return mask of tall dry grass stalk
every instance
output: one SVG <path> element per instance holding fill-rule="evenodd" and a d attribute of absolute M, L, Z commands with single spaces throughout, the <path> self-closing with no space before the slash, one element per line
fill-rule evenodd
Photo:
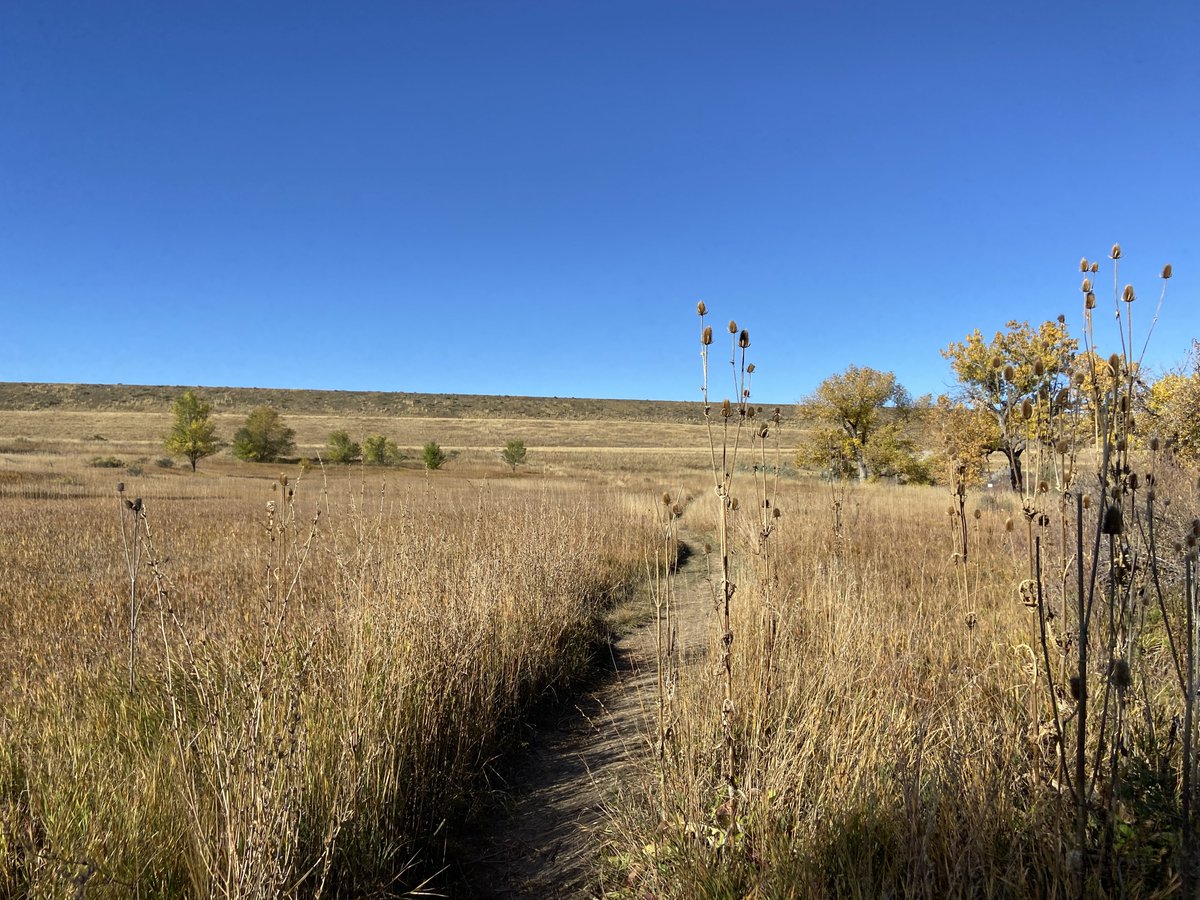
<path fill-rule="evenodd" d="M 392 472 L 365 483 L 322 484 L 320 478 L 223 479 L 188 497 L 193 480 L 147 478 L 136 486 L 144 501 L 132 522 L 140 559 L 133 591 L 142 626 L 130 628 L 130 578 L 119 530 L 132 524 L 112 514 L 111 486 L 82 473 L 75 497 L 31 500 L 0 490 L 0 557 L 7 561 L 0 595 L 0 896 L 304 897 L 382 895 L 416 887 L 455 861 L 454 830 L 473 811 L 513 728 L 532 703 L 567 688 L 590 665 L 601 610 L 633 583 L 654 531 L 636 503 L 601 487 L 529 480 L 477 485 L 450 478 L 426 485 Z M 131 635 L 137 664 L 130 687 Z"/>

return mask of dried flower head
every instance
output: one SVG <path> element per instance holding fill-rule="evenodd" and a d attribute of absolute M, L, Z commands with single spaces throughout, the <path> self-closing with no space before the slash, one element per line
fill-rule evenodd
<path fill-rule="evenodd" d="M 1042 360 L 1036 360 L 1034 364 L 1033 370 L 1035 377 L 1040 378 L 1044 376 L 1045 372 L 1045 367 Z"/>
<path fill-rule="evenodd" d="M 1014 528 L 1014 522 L 1012 518 L 1008 517 L 1005 522 L 1005 532 L 1009 533 L 1013 532 Z"/>
<path fill-rule="evenodd" d="M 1114 243 L 1111 250 L 1110 255 L 1110 259 L 1117 260 L 1121 258 L 1122 252 L 1119 243 Z"/>
<path fill-rule="evenodd" d="M 991 362 L 991 367 L 994 369 L 999 369 L 1003 366 L 1003 362 L 1002 358 L 998 355 L 992 357 Z"/>
<path fill-rule="evenodd" d="M 1032 402 L 1027 398 L 1022 402 L 1022 415 L 1024 419 L 1028 420 L 1032 418 L 1033 412 L 1034 410 Z"/>
<path fill-rule="evenodd" d="M 738 344 L 739 348 L 745 349 L 750 346 L 750 341 L 748 331 L 743 329 L 740 333 Z"/>
<path fill-rule="evenodd" d="M 728 329 L 729 333 L 734 334 L 738 333 L 738 328 L 735 321 L 731 320 L 728 325 Z"/>
<path fill-rule="evenodd" d="M 1149 449 L 1153 452 L 1159 451 L 1160 447 L 1159 437 L 1155 436 L 1150 438 L 1149 445 Z"/>
<path fill-rule="evenodd" d="M 1173 272 L 1171 264 L 1167 264 L 1163 267 L 1160 278 L 1165 279 L 1171 279 Z"/>
<path fill-rule="evenodd" d="M 781 518 L 781 513 L 779 507 L 774 507 L 772 513 L 772 518 Z"/>
<path fill-rule="evenodd" d="M 731 416 L 732 412 L 731 404 L 729 400 L 725 399 L 722 403 L 722 415 L 727 418 Z"/>
<path fill-rule="evenodd" d="M 752 374 L 755 370 L 755 363 L 751 363 L 747 365 L 746 370 L 747 374 Z"/>
<path fill-rule="evenodd" d="M 1096 304 L 1096 298 L 1094 293 L 1089 291 L 1085 296 L 1085 308 L 1088 310 L 1094 309 Z"/>
<path fill-rule="evenodd" d="M 1092 502 L 1090 495 L 1084 495 L 1082 498 L 1082 507 L 1086 510 L 1091 508 Z"/>
<path fill-rule="evenodd" d="M 1092 289 L 1092 282 L 1090 278 L 1085 277 L 1082 281 L 1080 290 L 1085 294 L 1089 293 Z"/>
<path fill-rule="evenodd" d="M 1122 296 L 1122 300 L 1127 303 L 1132 303 L 1135 299 L 1135 293 L 1132 285 L 1127 284 L 1124 288 Z"/>
<path fill-rule="evenodd" d="M 978 507 L 973 511 L 972 515 L 975 520 L 980 520 L 982 516 L 982 512 Z"/>
<path fill-rule="evenodd" d="M 662 496 L 662 501 L 664 505 L 669 506 L 671 505 L 672 499 L 669 493 L 664 492 Z"/>
<path fill-rule="evenodd" d="M 116 487 L 117 493 L 124 493 L 125 489 L 125 484 L 122 482 L 118 482 Z"/>
<path fill-rule="evenodd" d="M 1015 382 L 1015 368 L 1011 365 L 1007 365 L 1004 369 L 1003 373 L 1005 380 L 1011 383 Z"/>
<path fill-rule="evenodd" d="M 1123 515 L 1119 506 L 1115 503 L 1109 506 L 1105 513 L 1102 524 L 1102 533 L 1109 535 L 1119 535 L 1123 533 Z"/>
<path fill-rule="evenodd" d="M 712 344 L 713 340 L 713 331 L 711 326 L 705 326 L 702 332 L 702 345 L 707 346 Z"/>
<path fill-rule="evenodd" d="M 1080 266 L 1080 271 L 1086 273 L 1089 269 L 1089 262 L 1086 257 L 1081 259 Z"/>
<path fill-rule="evenodd" d="M 697 312 L 699 316 L 705 316 L 707 312 L 707 308 L 704 301 L 699 301 L 697 305 Z"/>
<path fill-rule="evenodd" d="M 1111 665 L 1109 678 L 1112 685 L 1120 690 L 1123 690 L 1131 686 L 1132 682 L 1130 664 L 1124 659 L 1115 659 Z"/>

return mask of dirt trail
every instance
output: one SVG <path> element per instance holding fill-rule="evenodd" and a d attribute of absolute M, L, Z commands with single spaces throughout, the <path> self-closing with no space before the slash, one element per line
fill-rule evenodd
<path fill-rule="evenodd" d="M 633 773 L 646 771 L 645 763 L 652 750 L 656 701 L 655 624 L 653 620 L 624 635 L 612 648 L 612 658 L 595 687 L 577 699 L 575 707 L 531 734 L 529 750 L 509 784 L 510 809 L 496 820 L 483 844 L 481 860 L 472 870 L 468 886 L 456 895 L 504 900 L 511 898 L 570 898 L 596 896 L 594 872 L 605 823 L 604 805 L 623 792 L 645 789 Z M 680 561 L 673 585 L 678 621 L 677 644 L 683 657 L 698 655 L 705 647 L 714 614 L 702 538 L 695 534 L 680 535 Z"/>

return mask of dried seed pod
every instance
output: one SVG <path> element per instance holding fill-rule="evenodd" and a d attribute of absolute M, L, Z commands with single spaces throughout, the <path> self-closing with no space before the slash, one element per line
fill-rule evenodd
<path fill-rule="evenodd" d="M 740 333 L 738 342 L 738 346 L 743 349 L 749 348 L 750 344 L 749 334 L 747 330 L 743 329 Z"/>
<path fill-rule="evenodd" d="M 732 412 L 731 404 L 729 400 L 725 399 L 722 403 L 722 415 L 727 418 L 731 416 Z"/>
<path fill-rule="evenodd" d="M 1109 678 L 1111 684 L 1121 690 L 1128 688 L 1132 683 L 1131 671 L 1129 663 L 1124 659 L 1115 659 L 1110 667 L 1110 673 Z"/>
<path fill-rule="evenodd" d="M 1171 278 L 1173 273 L 1172 266 L 1171 264 L 1165 264 L 1160 277 L 1165 280 Z"/>
<path fill-rule="evenodd" d="M 1015 368 L 1011 365 L 1007 365 L 1004 369 L 1003 374 L 1006 381 L 1010 383 L 1015 382 Z"/>
<path fill-rule="evenodd" d="M 118 482 L 116 487 L 117 493 L 124 493 L 125 489 L 125 484 L 122 482 Z"/>
<path fill-rule="evenodd" d="M 1080 289 L 1082 293 L 1086 294 L 1092 291 L 1092 282 L 1090 278 L 1085 277 L 1082 281 Z"/>
<path fill-rule="evenodd" d="M 781 513 L 779 508 L 775 507 L 772 511 L 772 518 L 781 518 Z"/>
<path fill-rule="evenodd" d="M 731 320 L 728 325 L 728 329 L 729 333 L 734 334 L 738 333 L 738 328 L 735 321 Z"/>
<path fill-rule="evenodd" d="M 1049 483 L 1045 480 L 1040 480 L 1037 486 L 1037 492 L 1040 494 L 1045 494 L 1049 492 Z"/>
<path fill-rule="evenodd" d="M 1033 404 L 1029 399 L 1025 399 L 1022 404 L 1022 415 L 1024 419 L 1028 420 L 1032 418 L 1033 412 Z"/>
<path fill-rule="evenodd" d="M 707 346 L 712 344 L 713 340 L 713 331 L 711 326 L 705 326 L 702 332 L 702 345 Z"/>
<path fill-rule="evenodd" d="M 1134 302 L 1135 298 L 1135 293 L 1132 285 L 1127 284 L 1123 291 L 1122 300 L 1128 304 Z"/>
<path fill-rule="evenodd" d="M 1085 308 L 1090 310 L 1095 308 L 1096 302 L 1095 294 L 1089 291 L 1085 297 Z"/>
<path fill-rule="evenodd" d="M 1086 257 L 1081 259 L 1080 266 L 1080 272 L 1088 273 L 1089 267 L 1089 262 Z"/>
<path fill-rule="evenodd" d="M 1060 407 L 1060 408 L 1068 406 L 1070 402 L 1070 394 L 1069 389 L 1063 388 L 1057 393 L 1055 400 L 1056 405 Z"/>
<path fill-rule="evenodd" d="M 975 520 L 980 520 L 982 516 L 982 513 L 980 509 L 976 508 L 973 512 L 972 515 Z"/>
<path fill-rule="evenodd" d="M 1118 375 L 1121 369 L 1121 358 L 1119 354 L 1114 352 L 1109 358 L 1108 363 L 1111 375 L 1115 376 Z"/>
<path fill-rule="evenodd" d="M 1069 681 L 1071 696 L 1077 702 L 1086 697 L 1086 691 L 1084 683 L 1078 675 L 1070 677 Z"/>
<path fill-rule="evenodd" d="M 1035 377 L 1040 378 L 1044 376 L 1045 372 L 1045 367 L 1042 360 L 1037 360 L 1034 364 L 1033 370 Z"/>
<path fill-rule="evenodd" d="M 737 497 L 732 497 L 729 502 L 729 508 L 734 511 L 738 510 L 739 503 Z"/>
<path fill-rule="evenodd" d="M 1160 449 L 1160 445 L 1159 438 L 1155 436 L 1150 439 L 1149 444 L 1149 448 L 1152 452 L 1156 452 Z"/>
<path fill-rule="evenodd" d="M 1010 517 L 1005 520 L 1005 533 L 1011 533 L 1014 529 L 1014 524 L 1013 519 Z"/>
<path fill-rule="evenodd" d="M 748 406 L 746 412 L 747 418 L 753 418 L 756 414 L 755 408 L 752 406 Z"/>
<path fill-rule="evenodd" d="M 966 614 L 965 621 L 966 626 L 969 630 L 973 630 L 976 627 L 978 619 L 976 613 L 972 611 Z"/>
<path fill-rule="evenodd" d="M 1003 362 L 1002 358 L 998 355 L 992 357 L 991 362 L 991 367 L 994 369 L 999 369 L 1003 366 Z"/>
<path fill-rule="evenodd" d="M 1102 524 L 1102 533 L 1109 535 L 1119 535 L 1123 533 L 1123 515 L 1119 506 L 1115 503 L 1109 506 L 1105 513 Z"/>
<path fill-rule="evenodd" d="M 674 517 L 679 518 L 682 514 L 682 507 L 677 503 L 671 507 L 671 513 Z"/>
<path fill-rule="evenodd" d="M 1137 490 L 1139 481 L 1137 473 L 1131 473 L 1128 480 L 1129 488 L 1132 492 Z"/>
<path fill-rule="evenodd" d="M 751 363 L 747 365 L 746 370 L 747 374 L 752 374 L 755 370 L 755 363 Z"/>
<path fill-rule="evenodd" d="M 704 301 L 699 301 L 697 305 L 697 312 L 699 316 L 705 316 L 707 312 L 707 308 Z"/>
<path fill-rule="evenodd" d="M 1126 452 L 1128 448 L 1126 437 L 1122 437 L 1117 440 L 1115 445 L 1117 452 L 1122 453 Z"/>
<path fill-rule="evenodd" d="M 1091 509 L 1092 501 L 1090 495 L 1084 495 L 1082 499 L 1082 505 L 1085 510 Z"/>
<path fill-rule="evenodd" d="M 1120 259 L 1122 255 L 1121 247 L 1120 247 L 1119 243 L 1114 243 L 1111 250 L 1110 254 L 1110 258 L 1114 260 Z"/>
<path fill-rule="evenodd" d="M 671 505 L 672 499 L 669 493 L 664 492 L 662 496 L 662 501 L 664 505 L 669 506 Z"/>

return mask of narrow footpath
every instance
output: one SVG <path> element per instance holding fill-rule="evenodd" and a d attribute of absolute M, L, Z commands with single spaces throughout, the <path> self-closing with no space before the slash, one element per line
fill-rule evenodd
<path fill-rule="evenodd" d="M 652 753 L 657 690 L 655 623 L 653 619 L 620 638 L 612 647 L 611 659 L 594 687 L 577 699 L 575 707 L 530 734 L 528 751 L 508 784 L 509 807 L 495 819 L 481 844 L 484 856 L 471 871 L 469 885 L 456 895 L 505 900 L 516 898 L 573 898 L 597 896 L 599 886 L 594 875 L 607 821 L 604 808 L 624 792 L 645 790 L 638 774 L 647 772 Z M 673 582 L 678 647 L 682 658 L 695 657 L 704 650 L 715 616 L 703 540 L 696 534 L 681 534 L 679 564 Z M 648 605 L 651 599 L 644 593 L 640 602 Z"/>

